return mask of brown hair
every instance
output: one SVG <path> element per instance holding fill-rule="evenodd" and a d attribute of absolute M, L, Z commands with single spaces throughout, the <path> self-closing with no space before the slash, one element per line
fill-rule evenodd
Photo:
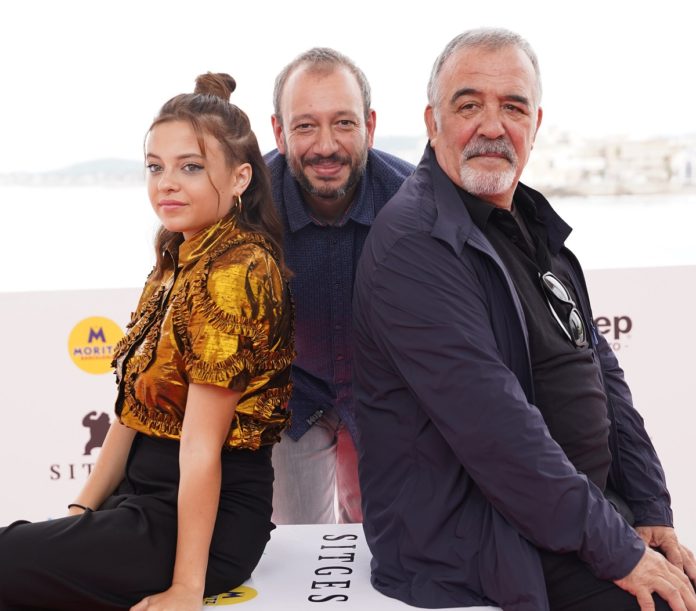
<path fill-rule="evenodd" d="M 252 169 L 252 178 L 243 195 L 241 211 L 235 212 L 233 207 L 229 214 L 237 214 L 237 225 L 243 229 L 261 234 L 274 246 L 281 270 L 287 275 L 282 248 L 282 227 L 272 197 L 270 174 L 264 160 L 246 114 L 228 99 L 237 86 L 235 81 L 229 74 L 209 72 L 197 77 L 194 93 L 177 95 L 163 105 L 150 127 L 148 133 L 157 125 L 171 121 L 184 121 L 190 123 L 197 137 L 201 153 L 205 158 L 204 134 L 212 136 L 220 143 L 229 167 L 248 162 Z M 156 261 L 153 278 L 161 277 L 165 263 L 164 255 L 167 250 L 178 247 L 184 240 L 182 233 L 169 231 L 162 226 L 158 231 L 155 239 Z"/>

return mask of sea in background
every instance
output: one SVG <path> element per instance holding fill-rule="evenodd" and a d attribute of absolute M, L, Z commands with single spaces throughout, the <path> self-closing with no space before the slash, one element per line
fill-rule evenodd
<path fill-rule="evenodd" d="M 143 186 L 103 187 L 88 186 L 0 186 L 0 206 L 4 235 L 0 245 L 2 268 L 0 292 L 141 287 L 155 260 L 152 243 L 158 222 L 151 208 Z M 696 265 L 696 195 L 668 195 L 561 197 L 551 198 L 554 207 L 574 229 L 567 243 L 587 269 L 634 268 L 663 266 Z"/>

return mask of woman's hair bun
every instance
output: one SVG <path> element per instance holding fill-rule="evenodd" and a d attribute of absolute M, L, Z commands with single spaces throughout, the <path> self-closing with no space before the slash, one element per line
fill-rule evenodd
<path fill-rule="evenodd" d="M 216 73 L 208 72 L 197 77 L 194 92 L 196 94 L 212 95 L 223 99 L 229 101 L 231 93 L 236 89 L 236 82 L 233 77 L 225 73 Z"/>

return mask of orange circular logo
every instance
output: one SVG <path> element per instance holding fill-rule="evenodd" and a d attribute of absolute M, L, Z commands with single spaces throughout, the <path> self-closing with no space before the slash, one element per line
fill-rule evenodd
<path fill-rule="evenodd" d="M 89 317 L 77 323 L 70 333 L 68 341 L 68 348 L 71 359 L 79 368 L 88 373 L 95 374 L 101 374 L 110 372 L 115 347 L 118 341 L 123 337 L 123 333 L 119 326 L 112 320 L 104 317 Z"/>
<path fill-rule="evenodd" d="M 245 602 L 254 598 L 257 596 L 257 591 L 250 587 L 246 586 L 241 586 L 231 591 L 204 599 L 204 608 L 223 606 L 238 604 Z"/>

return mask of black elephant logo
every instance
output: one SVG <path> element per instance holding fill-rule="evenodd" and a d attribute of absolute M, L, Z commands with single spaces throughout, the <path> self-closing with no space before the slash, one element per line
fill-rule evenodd
<path fill-rule="evenodd" d="M 97 416 L 97 412 L 91 410 L 83 419 L 82 424 L 90 430 L 90 437 L 85 446 L 84 455 L 91 455 L 92 450 L 102 446 L 110 425 L 110 420 L 108 415 L 103 412 Z"/>

